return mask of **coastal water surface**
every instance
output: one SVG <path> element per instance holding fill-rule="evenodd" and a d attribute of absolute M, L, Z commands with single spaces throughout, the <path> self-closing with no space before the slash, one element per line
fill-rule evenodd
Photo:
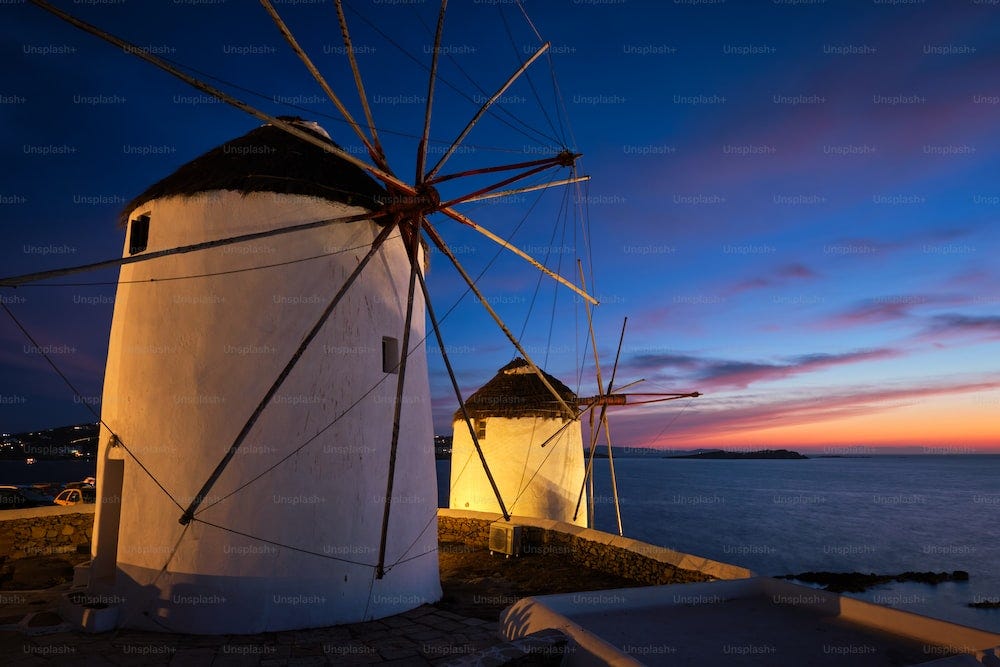
<path fill-rule="evenodd" d="M 624 532 L 628 537 L 748 568 L 758 574 L 779 575 L 815 570 L 895 574 L 907 571 L 968 571 L 969 581 L 937 584 L 893 583 L 851 596 L 1000 633 L 1000 610 L 969 608 L 967 603 L 1000 598 L 1000 456 L 875 456 L 867 458 L 813 458 L 802 460 L 617 459 L 616 468 Z M 606 459 L 596 460 L 596 529 L 617 533 Z M 438 461 L 440 501 L 447 503 L 448 461 Z"/>

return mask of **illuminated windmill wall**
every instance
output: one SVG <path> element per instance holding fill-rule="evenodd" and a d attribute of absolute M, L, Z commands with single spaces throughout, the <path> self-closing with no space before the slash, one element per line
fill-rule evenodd
<path fill-rule="evenodd" d="M 573 518 L 584 477 L 584 458 L 580 419 L 569 420 L 558 403 L 523 359 L 516 359 L 499 370 L 496 376 L 466 400 L 466 409 L 477 431 L 477 439 L 508 511 L 513 515 L 552 519 L 587 526 L 586 512 L 579 512 L 577 518 Z M 479 459 L 461 409 L 455 414 L 451 469 L 450 508 L 499 512 L 501 508 Z M 569 405 L 577 405 L 576 395 L 557 379 L 546 374 L 549 382 Z"/>
<path fill-rule="evenodd" d="M 410 266 L 398 229 L 388 237 L 301 357 L 185 527 L 177 522 L 225 453 L 266 389 L 384 227 L 365 219 L 126 266 L 120 275 L 105 382 L 103 418 L 148 472 L 103 432 L 98 477 L 102 487 L 93 547 L 92 590 L 111 590 L 125 600 L 119 623 L 198 633 L 246 633 L 353 622 L 399 612 L 439 598 L 433 437 L 424 346 L 418 344 L 409 356 L 387 543 L 384 579 L 373 576 L 379 550 L 395 395 Z M 386 193 L 361 170 L 272 126 L 261 127 L 190 162 L 129 204 L 126 256 L 325 219 L 364 217 Z M 424 301 L 416 293 L 410 345 L 424 337 Z M 241 488 L 307 441 L 308 446 L 245 488 Z"/>

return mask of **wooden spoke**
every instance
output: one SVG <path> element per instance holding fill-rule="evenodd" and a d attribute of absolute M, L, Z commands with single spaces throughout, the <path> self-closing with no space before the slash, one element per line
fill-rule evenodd
<path fill-rule="evenodd" d="M 652 394 L 650 395 L 665 396 L 660 398 L 640 401 L 627 401 L 626 405 L 641 405 L 657 403 L 685 398 L 696 398 L 702 395 L 700 392 L 688 392 L 690 393 L 666 394 Z M 640 395 L 647 395 L 645 394 L 637 394 Z"/>
<path fill-rule="evenodd" d="M 406 241 L 406 251 L 410 261 L 410 268 L 404 329 L 402 339 L 402 351 L 397 373 L 397 385 L 395 399 L 386 488 L 378 560 L 376 568 L 376 579 L 382 579 L 385 574 L 384 566 L 393 489 L 405 384 L 412 324 L 416 276 L 419 271 L 416 257 L 419 246 L 419 234 L 414 231 Z"/>
<path fill-rule="evenodd" d="M 559 275 L 550 270 L 532 257 L 512 244 L 476 223 L 466 216 L 450 208 L 443 208 L 440 212 L 457 221 L 471 227 L 499 245 L 509 250 L 527 261 L 533 266 L 547 275 L 575 292 L 582 298 L 594 305 L 598 305 L 598 301 L 583 290 Z"/>
<path fill-rule="evenodd" d="M 547 158 L 497 166 L 480 168 L 439 176 L 426 182 L 430 185 L 436 185 L 444 182 L 462 177 L 520 169 L 525 169 L 541 165 L 556 166 L 554 165 L 572 166 L 582 154 L 573 154 L 566 150 L 557 155 Z"/>
<path fill-rule="evenodd" d="M 594 478 L 591 474 L 591 468 L 589 464 L 585 475 L 584 482 L 585 486 L 589 487 L 587 518 L 587 526 L 591 528 L 595 525 L 596 519 Z M 595 433 L 595 414 L 592 410 L 589 422 L 591 437 L 591 458 L 590 463 L 592 464 L 596 440 Z M 576 515 L 574 515 L 574 520 L 576 519 Z"/>
<path fill-rule="evenodd" d="M 52 278 L 148 261 L 167 256 L 203 250 L 211 248 L 239 243 L 331 225 L 368 220 L 384 217 L 387 213 L 376 211 L 294 225 L 258 232 L 155 251 L 111 259 L 74 267 L 70 267 L 5 278 L 0 278 L 0 287 L 13 287 Z"/>
<path fill-rule="evenodd" d="M 606 414 L 607 408 L 607 402 L 602 406 L 600 419 L 603 426 L 607 442 L 611 482 L 619 535 L 623 535 L 619 498 L 618 494 L 612 447 L 612 442 L 610 434 L 610 429 Z M 623 322 L 622 328 L 611 377 L 608 384 L 607 391 L 609 395 L 612 391 L 615 378 L 619 362 L 627 321 L 627 316 Z M 597 350 L 595 346 L 595 359 Z"/>
<path fill-rule="evenodd" d="M 444 155 L 426 176 L 425 181 L 433 178 L 451 156 L 475 125 L 485 113 L 502 95 L 530 66 L 536 60 L 549 49 L 550 43 L 546 42 L 510 76 L 507 80 L 481 107 L 459 135 L 452 143 Z"/>
<path fill-rule="evenodd" d="M 569 407 L 563 398 L 554 388 L 534 362 L 517 339 L 490 305 L 480 290 L 450 249 L 437 232 L 430 224 L 425 223 L 424 228 L 430 238 L 437 248 L 446 256 L 459 272 L 463 279 L 476 296 L 487 311 L 511 342 L 546 388 L 555 398 L 567 419 L 577 419 L 577 413 Z"/>
<path fill-rule="evenodd" d="M 330 141 L 306 131 L 257 109 L 215 87 L 185 73 L 160 58 L 137 46 L 108 33 L 53 6 L 45 0 L 29 0 L 34 4 L 75 26 L 121 48 L 126 52 L 146 61 L 180 79 L 193 87 L 217 98 L 222 101 L 259 119 L 271 124 L 300 139 L 316 146 L 372 174 L 387 184 L 391 184 L 408 194 L 415 194 L 415 189 L 384 170 L 371 165 L 339 148 Z"/>
<path fill-rule="evenodd" d="M 609 422 L 605 413 L 602 417 L 601 423 L 603 426 L 607 443 L 608 451 L 610 474 L 618 531 L 620 536 L 624 536 L 621 516 L 620 505 L 612 447 Z"/>
<path fill-rule="evenodd" d="M 590 448 L 583 483 L 581 487 L 573 517 L 575 521 L 578 514 L 585 490 L 589 484 L 591 488 L 591 497 L 588 502 L 590 523 L 592 528 L 593 520 L 593 481 L 592 476 L 593 466 L 601 423 L 605 420 L 606 405 L 604 388 L 590 305 L 585 303 L 585 310 L 587 318 L 589 333 L 594 356 L 596 377 L 598 385 L 598 398 L 601 404 L 600 420 L 595 424 L 593 411 L 590 417 Z M 585 284 L 585 276 L 581 260 L 577 260 L 581 284 Z"/>
<path fill-rule="evenodd" d="M 612 387 L 614 383 L 618 366 L 628 317 L 625 317 L 623 321 L 620 337 L 615 359 L 613 366 L 612 373 L 608 386 L 608 393 L 612 393 Z"/>
<path fill-rule="evenodd" d="M 597 434 L 594 430 L 594 426 L 593 413 L 591 413 L 591 438 L 587 464 L 585 471 L 584 480 L 579 493 L 573 516 L 574 522 L 579 513 L 585 490 L 592 477 L 592 471 L 596 450 Z"/>
<path fill-rule="evenodd" d="M 552 181 L 541 184 L 506 190 L 491 192 L 474 196 L 463 197 L 461 203 L 470 203 L 483 200 L 508 196 L 566 185 L 588 181 L 590 180 L 590 176 L 580 176 L 576 177 Z"/>
<path fill-rule="evenodd" d="M 390 171 L 379 139 L 371 110 L 357 63 L 341 0 L 334 0 L 338 16 L 338 20 L 350 65 L 371 136 L 378 159 L 373 156 L 377 163 L 381 160 L 384 170 Z"/>
<path fill-rule="evenodd" d="M 646 378 L 640 378 L 618 388 L 619 392 L 624 390 L 635 385 L 646 381 Z"/>
<path fill-rule="evenodd" d="M 465 202 L 473 198 L 483 194 L 488 193 L 517 181 L 549 169 L 555 165 L 542 165 L 539 166 L 480 189 L 441 204 L 441 206 L 447 208 L 457 204 Z"/>
<path fill-rule="evenodd" d="M 415 178 L 418 185 L 425 181 L 424 175 L 429 137 L 435 83 L 437 75 L 437 70 L 444 24 L 447 0 L 442 0 L 436 29 L 431 67 L 429 75 L 428 87 L 422 136 L 418 148 Z"/>
<path fill-rule="evenodd" d="M 539 444 L 539 448 L 544 448 L 557 438 L 569 427 L 572 422 L 568 421 L 551 435 L 546 440 Z M 581 419 L 585 413 L 592 412 L 593 408 L 599 404 L 594 400 L 583 405 L 578 415 L 576 420 Z"/>
<path fill-rule="evenodd" d="M 308 56 L 293 35 L 287 25 L 280 16 L 270 0 L 260 0 L 261 4 L 271 17 L 277 27 L 291 47 L 323 90 L 358 136 L 367 149 L 369 154 L 378 166 L 386 171 L 390 171 L 380 148 L 373 146 L 361 128 Z"/>
<path fill-rule="evenodd" d="M 463 397 L 447 353 L 440 327 L 432 306 L 429 291 L 422 273 L 418 271 L 417 276 L 425 302 L 425 306 L 430 320 L 456 397 L 476 451 L 479 457 L 485 473 L 498 502 L 502 514 L 505 520 L 510 521 L 510 516 L 483 452 L 477 434 L 467 410 Z"/>
<path fill-rule="evenodd" d="M 248 419 L 234 441 L 182 515 L 178 522 L 186 526 L 193 518 L 195 513 L 251 431 L 257 420 L 312 341 L 320 331 L 341 300 L 395 228 L 394 224 L 386 224 L 372 242 L 372 246 L 345 281 L 312 328 L 305 336 L 298 347 Z"/>

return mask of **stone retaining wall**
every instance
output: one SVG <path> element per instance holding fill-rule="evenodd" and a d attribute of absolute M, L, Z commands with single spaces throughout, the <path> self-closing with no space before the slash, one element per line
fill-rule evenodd
<path fill-rule="evenodd" d="M 488 543 L 491 520 L 476 516 L 471 517 L 447 515 L 443 509 L 438 510 L 438 532 L 439 542 L 446 543 L 451 542 L 465 544 L 472 546 L 485 547 Z"/>
<path fill-rule="evenodd" d="M 513 517 L 513 523 L 523 526 L 523 553 L 559 553 L 585 566 L 651 585 L 672 581 L 687 582 L 745 578 L 751 576 L 750 570 L 682 553 L 615 535 L 560 522 L 523 517 Z M 72 552 L 85 547 L 91 542 L 95 505 L 69 507 L 44 507 L 21 510 L 9 510 L 0 515 L 0 560 L 12 560 L 39 555 Z M 440 509 L 438 513 L 438 536 L 441 543 L 460 543 L 480 548 L 487 547 L 491 524 L 503 519 L 497 514 L 459 510 Z"/>
<path fill-rule="evenodd" d="M 0 561 L 50 554 L 75 552 L 79 549 L 89 549 L 93 529 L 95 504 L 64 507 L 43 507 L 19 510 L 7 510 L 0 514 Z"/>
<path fill-rule="evenodd" d="M 564 555 L 576 562 L 596 570 L 622 576 L 648 585 L 708 581 L 719 579 L 740 579 L 753 575 L 748 569 L 682 553 L 615 535 L 560 522 L 524 517 L 512 517 L 512 523 L 522 526 L 522 553 L 552 553 Z M 457 542 L 481 548 L 488 546 L 490 525 L 503 519 L 499 514 L 446 509 L 440 509 L 438 513 L 439 542 Z"/>

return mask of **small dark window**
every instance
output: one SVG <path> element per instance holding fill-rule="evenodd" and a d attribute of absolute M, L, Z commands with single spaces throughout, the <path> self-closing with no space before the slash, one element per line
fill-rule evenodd
<path fill-rule="evenodd" d="M 387 337 L 382 337 L 382 367 L 384 373 L 398 373 L 399 357 L 399 347 L 397 338 Z"/>
<path fill-rule="evenodd" d="M 136 254 L 147 249 L 148 241 L 150 217 L 147 213 L 132 220 L 130 224 L 129 254 Z"/>
<path fill-rule="evenodd" d="M 485 420 L 477 420 L 477 439 L 482 440 L 486 438 L 486 424 L 487 424 Z"/>

